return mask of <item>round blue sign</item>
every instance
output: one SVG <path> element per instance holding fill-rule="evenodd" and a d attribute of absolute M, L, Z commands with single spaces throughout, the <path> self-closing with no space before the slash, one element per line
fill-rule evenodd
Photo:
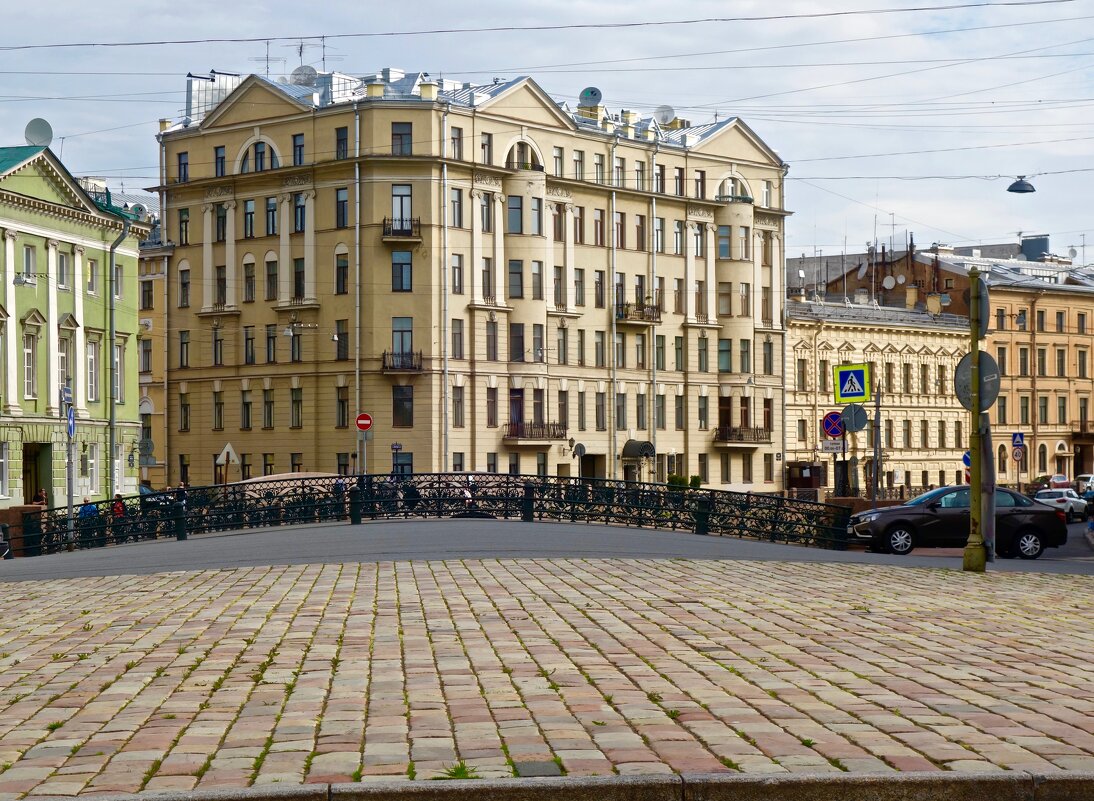
<path fill-rule="evenodd" d="M 966 468 L 971 467 L 971 451 L 965 451 L 962 458 L 963 463 Z"/>
<path fill-rule="evenodd" d="M 834 411 L 826 414 L 822 419 L 822 427 L 826 435 L 832 437 L 841 437 L 844 431 L 841 412 Z"/>

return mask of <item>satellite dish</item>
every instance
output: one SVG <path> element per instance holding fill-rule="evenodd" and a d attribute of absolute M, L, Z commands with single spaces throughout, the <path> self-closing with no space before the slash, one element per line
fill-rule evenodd
<path fill-rule="evenodd" d="M 314 86 L 318 75 L 317 71 L 312 67 L 308 65 L 303 65 L 294 69 L 290 75 L 289 84 L 304 86 Z"/>
<path fill-rule="evenodd" d="M 861 280 L 864 278 L 867 272 L 867 264 L 861 264 L 857 273 L 857 278 Z"/>
<path fill-rule="evenodd" d="M 883 280 L 882 285 L 884 289 L 889 290 L 895 288 L 896 282 L 893 276 L 886 276 Z"/>
<path fill-rule="evenodd" d="M 147 213 L 147 208 L 143 204 L 139 203 L 134 203 L 129 207 L 129 211 L 135 215 L 139 218 L 143 219 Z"/>
<path fill-rule="evenodd" d="M 906 281 L 906 277 L 903 275 L 899 275 L 896 280 L 898 284 L 903 285 Z"/>
<path fill-rule="evenodd" d="M 1070 247 L 1072 248 L 1069 248 L 1068 253 L 1069 257 L 1073 259 L 1077 256 L 1077 251 L 1074 247 Z"/>
<path fill-rule="evenodd" d="M 47 147 L 51 144 L 53 136 L 53 131 L 51 126 L 45 119 L 39 118 L 34 118 L 26 125 L 25 132 L 25 140 L 28 145 L 32 146 Z"/>
<path fill-rule="evenodd" d="M 662 125 L 670 123 L 675 117 L 675 111 L 671 106 L 665 105 L 660 105 L 654 112 L 654 117 L 657 122 Z"/>
<path fill-rule="evenodd" d="M 288 78 L 284 76 L 280 76 L 277 80 L 278 83 L 283 84 L 288 84 L 289 82 Z"/>
<path fill-rule="evenodd" d="M 596 106 L 600 105 L 603 96 L 601 91 L 596 87 L 590 86 L 582 90 L 579 96 L 579 104 L 582 106 Z"/>

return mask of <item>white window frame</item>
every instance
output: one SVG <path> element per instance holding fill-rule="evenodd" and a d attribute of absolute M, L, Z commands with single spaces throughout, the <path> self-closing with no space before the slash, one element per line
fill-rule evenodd
<path fill-rule="evenodd" d="M 67 385 L 66 381 L 70 377 L 68 372 L 70 357 L 70 351 L 72 340 L 70 336 L 65 334 L 58 337 L 57 348 L 58 386 L 63 389 Z"/>
<path fill-rule="evenodd" d="M 87 376 L 86 388 L 87 386 L 87 402 L 99 402 L 100 389 L 99 382 L 99 375 L 100 369 L 99 364 L 101 348 L 99 340 L 94 340 L 88 339 L 86 346 Z"/>
<path fill-rule="evenodd" d="M 125 351 L 124 344 L 119 343 L 115 343 L 113 347 L 114 372 L 113 379 L 113 395 L 115 404 L 120 404 L 125 402 L 124 394 L 125 388 L 124 373 Z"/>
<path fill-rule="evenodd" d="M 37 272 L 36 271 L 36 248 L 31 245 L 24 245 L 23 250 L 23 277 L 25 282 L 29 284 L 36 283 Z"/>
<path fill-rule="evenodd" d="M 37 383 L 37 330 L 27 329 L 23 335 L 24 395 L 24 399 L 34 399 L 38 398 Z"/>
<path fill-rule="evenodd" d="M 122 264 L 115 263 L 114 272 L 114 283 L 113 290 L 115 299 L 122 299 L 124 295 L 123 290 L 124 273 Z"/>
<path fill-rule="evenodd" d="M 89 294 L 98 295 L 98 261 L 94 259 L 89 259 L 87 263 L 87 280 L 86 289 Z"/>
<path fill-rule="evenodd" d="M 88 444 L 87 457 L 88 495 L 98 495 L 99 483 L 99 443 L 92 442 Z"/>
<path fill-rule="evenodd" d="M 69 289 L 70 269 L 69 254 L 65 252 L 58 252 L 57 257 L 57 283 L 59 289 Z"/>

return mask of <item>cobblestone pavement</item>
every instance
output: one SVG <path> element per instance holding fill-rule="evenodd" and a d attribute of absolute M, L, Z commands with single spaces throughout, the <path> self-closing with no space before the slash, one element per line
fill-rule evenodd
<path fill-rule="evenodd" d="M 468 772 L 481 777 L 703 772 L 1093 770 L 1094 766 L 1094 578 L 1073 575 L 987 574 L 880 566 L 681 560 L 533 560 L 529 559 L 305 565 L 6 583 L 0 598 L 0 799 L 328 781 L 401 781 Z"/>

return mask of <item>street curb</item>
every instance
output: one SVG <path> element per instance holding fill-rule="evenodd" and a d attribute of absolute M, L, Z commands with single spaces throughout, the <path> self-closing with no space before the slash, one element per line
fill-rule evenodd
<path fill-rule="evenodd" d="M 489 780 L 410 781 L 404 780 L 332 784 L 320 783 L 295 786 L 267 785 L 235 789 L 154 792 L 95 796 L 95 801 L 307 801 L 831 801 L 1065 801 L 1094 800 L 1094 772 L 1061 772 L 1037 775 L 1020 771 L 984 773 L 937 771 L 939 772 L 851 774 L 846 773 L 758 775 L 740 774 L 702 774 L 493 779 Z"/>

